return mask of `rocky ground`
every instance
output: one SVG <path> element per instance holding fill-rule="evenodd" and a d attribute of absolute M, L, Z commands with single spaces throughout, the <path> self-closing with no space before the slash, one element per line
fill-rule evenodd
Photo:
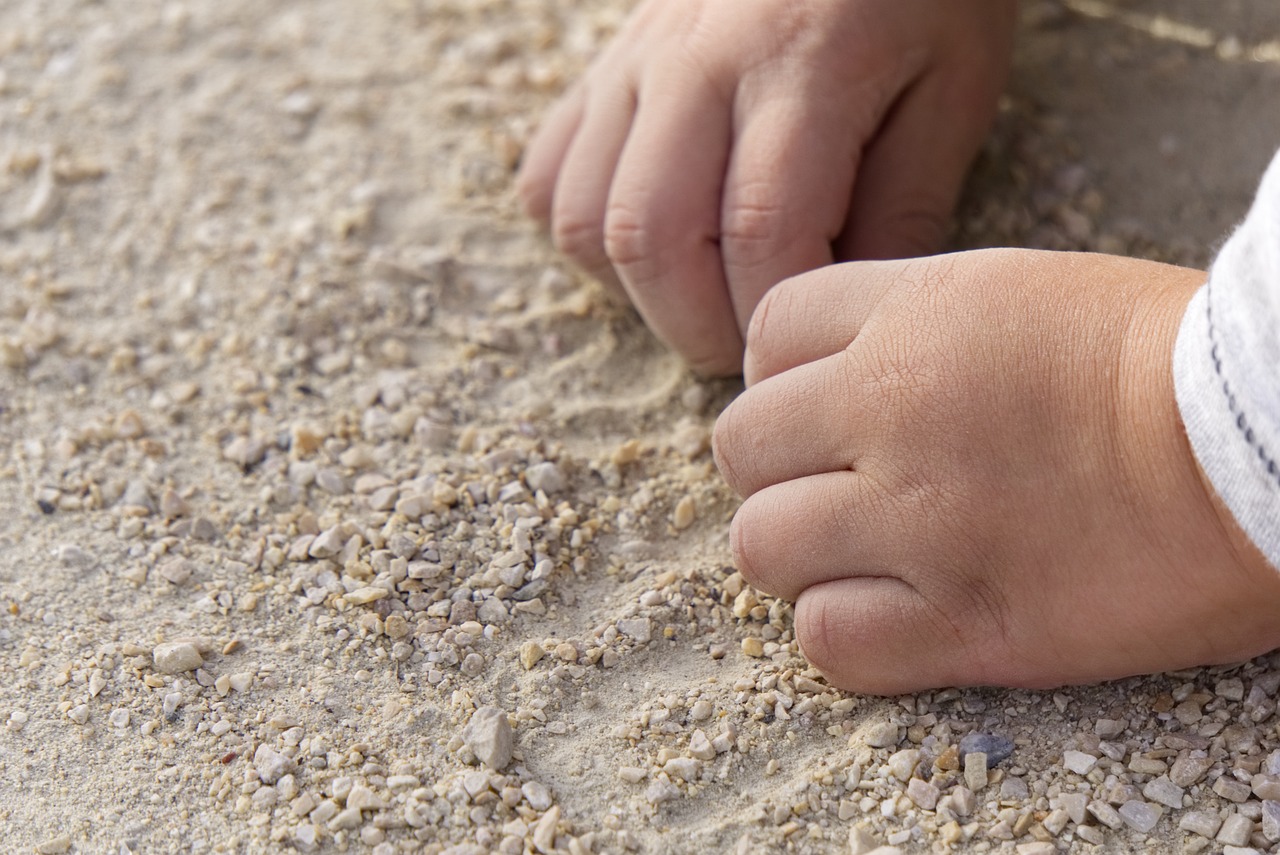
<path fill-rule="evenodd" d="M 731 567 L 724 533 L 735 504 L 709 459 L 708 429 L 736 384 L 698 382 L 627 313 L 565 267 L 513 204 L 511 173 L 536 117 L 622 19 L 621 0 L 389 0 L 385 3 L 8 0 L 0 11 L 0 508 L 0 834 L 5 852 L 751 852 L 1108 851 L 1263 852 L 1280 842 L 1280 658 L 1045 693 L 949 689 L 896 699 L 857 698 L 828 688 L 796 652 L 787 604 L 753 593 Z M 1280 14 L 1266 2 L 1028 2 L 1011 93 L 958 220 L 957 246 L 1004 244 L 1124 252 L 1202 265 L 1244 206 L 1280 134 Z"/>

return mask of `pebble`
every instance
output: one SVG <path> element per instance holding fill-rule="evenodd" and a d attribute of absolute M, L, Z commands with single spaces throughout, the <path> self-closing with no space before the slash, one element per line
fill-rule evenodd
<path fill-rule="evenodd" d="M 520 663 L 524 670 L 531 670 L 545 655 L 545 651 L 541 644 L 533 641 L 526 641 L 521 644 L 519 651 L 519 657 Z"/>
<path fill-rule="evenodd" d="M 118 729 L 124 729 L 129 726 L 131 718 L 130 710 L 125 708 L 119 708 L 112 711 L 108 717 L 108 721 L 111 726 Z"/>
<path fill-rule="evenodd" d="M 346 540 L 341 526 L 332 526 L 324 531 L 311 543 L 307 553 L 310 557 L 320 559 L 330 558 L 337 554 L 343 549 Z"/>
<path fill-rule="evenodd" d="M 1200 781 L 1213 765 L 1213 760 L 1208 757 L 1196 757 L 1184 753 L 1173 763 L 1168 775 L 1171 782 L 1180 787 L 1189 787 Z"/>
<path fill-rule="evenodd" d="M 1095 721 L 1094 733 L 1102 739 L 1111 740 L 1123 735 L 1127 722 L 1119 720 L 1102 718 Z"/>
<path fill-rule="evenodd" d="M 652 632 L 652 622 L 647 618 L 631 618 L 617 621 L 617 629 L 623 635 L 628 637 L 641 644 L 647 643 L 651 640 Z"/>
<path fill-rule="evenodd" d="M 288 756 L 277 751 L 265 744 L 260 744 L 256 750 L 253 759 L 253 765 L 258 774 L 259 779 L 264 783 L 270 785 L 274 784 L 284 775 L 294 773 L 297 769 L 297 762 Z"/>
<path fill-rule="evenodd" d="M 60 855 L 69 851 L 72 845 L 71 838 L 66 834 L 60 834 L 41 843 L 36 846 L 36 851 L 41 855 Z"/>
<path fill-rule="evenodd" d="M 1241 846 L 1247 845 L 1253 829 L 1253 821 L 1238 813 L 1232 813 L 1224 819 L 1222 825 L 1215 838 L 1216 842 L 1228 845 Z"/>
<path fill-rule="evenodd" d="M 1100 800 L 1094 800 L 1088 804 L 1087 810 L 1101 823 L 1112 829 L 1118 829 L 1124 825 L 1124 820 L 1116 810 L 1109 804 Z"/>
<path fill-rule="evenodd" d="M 90 711 L 87 704 L 81 704 L 75 706 L 68 710 L 67 716 L 70 720 L 79 725 L 84 725 L 88 720 Z"/>
<path fill-rule="evenodd" d="M 940 789 L 935 785 L 918 778 L 912 778 L 908 785 L 906 793 L 908 798 L 918 807 L 923 810 L 930 811 L 935 809 L 940 796 Z"/>
<path fill-rule="evenodd" d="M 864 732 L 864 740 L 867 745 L 873 748 L 885 748 L 895 746 L 899 743 L 900 735 L 899 726 L 890 722 L 874 722 Z"/>
<path fill-rule="evenodd" d="M 169 674 L 177 674 L 194 670 L 202 666 L 204 662 L 203 658 L 196 646 L 189 642 L 173 642 L 158 644 L 152 651 L 153 662 L 157 670 Z"/>
<path fill-rule="evenodd" d="M 1065 769 L 1079 775 L 1085 775 L 1094 768 L 1098 761 L 1098 757 L 1076 750 L 1068 750 L 1063 752 L 1063 765 Z"/>
<path fill-rule="evenodd" d="M 688 528 L 695 522 L 697 515 L 697 509 L 694 499 L 690 496 L 684 496 L 677 504 L 672 515 L 672 525 L 678 532 Z"/>
<path fill-rule="evenodd" d="M 1215 781 L 1212 788 L 1215 793 L 1231 802 L 1242 803 L 1248 800 L 1251 794 L 1251 786 L 1228 775 L 1223 775 Z"/>
<path fill-rule="evenodd" d="M 1000 763 L 1010 757 L 1014 749 L 1014 743 L 1008 738 L 994 734 L 978 732 L 972 732 L 961 738 L 959 745 L 959 751 L 962 759 L 970 753 L 982 753 L 986 755 L 988 768 L 994 768 Z"/>
<path fill-rule="evenodd" d="M 16 710 L 11 712 L 6 725 L 11 732 L 20 732 L 29 720 L 28 714 L 24 711 Z"/>
<path fill-rule="evenodd" d="M 489 705 L 477 709 L 463 731 L 463 740 L 478 760 L 492 769 L 500 771 L 511 761 L 514 744 L 513 734 L 506 714 L 503 710 Z"/>
<path fill-rule="evenodd" d="M 676 757 L 669 760 L 664 764 L 663 769 L 669 776 L 676 777 L 688 782 L 695 782 L 699 777 L 701 770 L 701 762 L 692 758 Z"/>
<path fill-rule="evenodd" d="M 1280 842 L 1280 801 L 1266 800 L 1262 804 L 1262 833 L 1271 843 Z"/>
<path fill-rule="evenodd" d="M 355 808 L 359 810 L 381 810 L 388 807 L 387 803 L 366 786 L 356 785 L 351 790 L 346 799 L 346 805 L 350 808 Z"/>
<path fill-rule="evenodd" d="M 521 793 L 534 810 L 544 811 L 550 808 L 552 804 L 552 795 L 548 787 L 540 782 L 530 781 L 521 786 Z"/>
<path fill-rule="evenodd" d="M 342 810 L 335 815 L 328 823 L 328 827 L 333 830 L 348 830 L 358 827 L 362 822 L 362 818 L 361 811 L 353 806 Z"/>
<path fill-rule="evenodd" d="M 555 837 L 561 813 L 559 805 L 552 807 L 543 815 L 534 828 L 532 838 L 535 849 L 544 855 L 550 855 L 554 851 Z"/>
<path fill-rule="evenodd" d="M 625 782 L 633 784 L 638 783 L 647 777 L 647 772 L 643 767 L 623 766 L 617 770 L 618 777 Z"/>
<path fill-rule="evenodd" d="M 1151 779 L 1142 790 L 1144 797 L 1174 809 L 1181 809 L 1185 790 L 1174 784 L 1166 775 Z"/>
<path fill-rule="evenodd" d="M 973 752 L 965 756 L 964 763 L 964 778 L 966 786 L 976 793 L 985 788 L 989 779 L 987 759 L 982 752 Z"/>
<path fill-rule="evenodd" d="M 389 595 L 387 589 L 380 587 L 369 586 L 360 588 L 344 595 L 344 599 L 350 604 L 359 605 L 363 605 L 383 599 Z"/>
<path fill-rule="evenodd" d="M 1138 832 L 1145 834 L 1149 832 L 1154 828 L 1160 817 L 1162 812 L 1160 808 L 1142 800 L 1131 800 L 1126 802 L 1118 809 L 1118 813 L 1125 823 Z"/>
<path fill-rule="evenodd" d="M 756 658 L 763 657 L 764 653 L 763 641 L 759 638 L 749 636 L 742 639 L 741 646 L 742 652 L 749 657 Z"/>
<path fill-rule="evenodd" d="M 887 763 L 891 773 L 896 779 L 902 782 L 906 782 L 911 779 L 919 763 L 921 752 L 917 749 L 903 749 L 890 756 Z"/>
<path fill-rule="evenodd" d="M 562 491 L 566 485 L 565 479 L 559 467 L 554 463 L 549 461 L 530 466 L 525 473 L 525 482 L 532 491 L 541 491 L 550 496 Z"/>
<path fill-rule="evenodd" d="M 716 755 L 716 751 L 710 740 L 702 729 L 696 729 L 690 737 L 689 748 L 689 752 L 694 758 L 705 761 L 712 760 Z"/>

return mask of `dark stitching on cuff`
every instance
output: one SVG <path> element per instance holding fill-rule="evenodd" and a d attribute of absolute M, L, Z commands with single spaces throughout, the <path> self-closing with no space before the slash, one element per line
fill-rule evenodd
<path fill-rule="evenodd" d="M 1262 444 L 1258 442 L 1255 434 L 1244 412 L 1239 408 L 1237 400 L 1223 372 L 1222 361 L 1219 355 L 1219 345 L 1216 339 L 1216 328 L 1213 321 L 1212 302 L 1212 277 L 1206 284 L 1206 315 L 1211 346 L 1210 356 L 1214 363 L 1215 371 L 1222 382 L 1222 391 L 1226 397 L 1229 410 L 1235 417 L 1236 427 L 1247 444 L 1255 450 L 1259 459 L 1265 466 L 1266 471 L 1280 486 L 1280 469 L 1275 460 L 1266 451 Z"/>

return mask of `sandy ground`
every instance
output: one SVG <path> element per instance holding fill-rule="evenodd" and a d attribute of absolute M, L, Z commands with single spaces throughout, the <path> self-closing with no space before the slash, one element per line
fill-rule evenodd
<path fill-rule="evenodd" d="M 208 2 L 7 0 L 0 9 L 0 547 L 0 852 L 740 852 L 989 851 L 1274 851 L 1280 832 L 1275 659 L 1053 692 L 947 690 L 898 699 L 855 698 L 826 688 L 795 651 L 786 604 L 755 596 L 731 569 L 724 534 L 735 504 L 710 464 L 707 430 L 735 383 L 699 383 L 626 312 L 606 305 L 517 214 L 510 190 L 513 166 L 538 114 L 621 19 L 622 1 L 487 0 Z M 1246 202 L 1280 134 L 1280 14 L 1270 2 L 1028 2 L 1007 105 L 961 210 L 956 244 L 1098 249 L 1203 264 Z M 1009 756 L 982 773 L 976 747 Z"/>

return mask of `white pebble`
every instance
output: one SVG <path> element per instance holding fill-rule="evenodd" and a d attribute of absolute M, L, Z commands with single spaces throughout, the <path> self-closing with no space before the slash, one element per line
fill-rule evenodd
<path fill-rule="evenodd" d="M 478 760 L 494 770 L 501 770 L 510 762 L 513 749 L 513 734 L 505 712 L 497 707 L 488 706 L 477 709 L 464 729 L 462 735 L 464 741 Z"/>
<path fill-rule="evenodd" d="M 157 645 L 153 650 L 153 659 L 156 669 L 164 673 L 176 674 L 195 670 L 203 665 L 203 659 L 199 651 L 194 644 L 187 642 L 174 642 Z"/>

